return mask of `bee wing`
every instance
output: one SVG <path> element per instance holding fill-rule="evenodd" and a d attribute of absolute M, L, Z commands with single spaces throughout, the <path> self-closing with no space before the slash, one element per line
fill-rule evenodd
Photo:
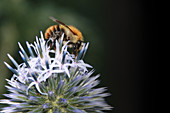
<path fill-rule="evenodd" d="M 56 22 L 64 26 L 70 30 L 73 34 L 75 34 L 67 25 L 62 22 L 51 16 L 49 18 L 55 22 Z"/>

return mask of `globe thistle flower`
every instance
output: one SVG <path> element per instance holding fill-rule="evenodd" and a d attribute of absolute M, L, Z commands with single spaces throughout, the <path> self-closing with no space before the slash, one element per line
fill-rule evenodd
<path fill-rule="evenodd" d="M 67 43 L 63 43 L 63 34 L 59 43 L 56 39 L 55 49 L 51 49 L 49 45 L 51 43 L 50 39 L 48 40 L 44 40 L 43 34 L 41 31 L 41 38 L 36 37 L 36 41 L 32 44 L 26 42 L 27 48 L 28 46 L 29 56 L 25 51 L 20 43 L 18 43 L 20 49 L 19 53 L 24 63 L 19 64 L 8 54 L 9 59 L 12 61 L 16 68 L 11 67 L 8 63 L 4 62 L 7 67 L 14 73 L 11 79 L 7 79 L 8 85 L 5 85 L 9 92 L 8 94 L 3 95 L 9 99 L 1 99 L 0 103 L 9 105 L 9 107 L 2 108 L 0 112 L 10 113 L 17 112 L 40 113 L 98 113 L 102 113 L 106 110 L 111 110 L 112 107 L 105 102 L 104 97 L 109 96 L 109 93 L 105 93 L 106 89 L 105 87 L 99 88 L 95 88 L 99 84 L 99 80 L 97 80 L 100 75 L 93 76 L 94 69 L 92 69 L 93 67 L 83 61 L 84 56 L 88 47 L 89 43 L 85 43 L 80 51 L 77 56 L 70 54 L 67 47 Z"/>

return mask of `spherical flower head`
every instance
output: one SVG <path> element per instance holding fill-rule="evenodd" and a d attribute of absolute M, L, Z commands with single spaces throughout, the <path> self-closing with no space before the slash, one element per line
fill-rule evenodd
<path fill-rule="evenodd" d="M 63 39 L 64 35 L 62 35 L 60 42 L 56 40 L 51 41 L 50 39 L 44 40 L 43 34 L 41 31 L 41 38 L 36 37 L 36 41 L 32 44 L 26 42 L 27 48 L 28 46 L 29 56 L 25 51 L 23 47 L 18 42 L 20 50 L 19 53 L 24 63 L 19 64 L 8 54 L 9 59 L 12 61 L 16 68 L 11 67 L 10 65 L 4 62 L 7 67 L 14 73 L 10 80 L 7 79 L 8 84 L 6 87 L 10 93 L 4 95 L 9 99 L 1 99 L 0 103 L 7 104 L 10 106 L 2 108 L 0 112 L 11 113 L 15 112 L 44 113 L 102 113 L 107 110 L 111 110 L 112 107 L 107 104 L 104 100 L 104 97 L 106 97 L 110 94 L 106 93 L 105 94 L 106 88 L 95 88 L 99 83 L 98 79 L 99 75 L 93 76 L 94 69 L 92 69 L 92 66 L 84 62 L 83 59 L 84 56 L 88 47 L 89 43 L 84 43 L 83 46 L 77 55 L 71 54 L 68 49 L 66 45 L 70 42 L 63 43 Z M 52 43 L 56 48 L 50 48 Z"/>

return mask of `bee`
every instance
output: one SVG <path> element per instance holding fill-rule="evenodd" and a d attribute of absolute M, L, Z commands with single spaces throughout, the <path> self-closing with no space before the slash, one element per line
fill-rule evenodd
<path fill-rule="evenodd" d="M 49 29 L 48 27 L 45 33 L 45 39 L 52 39 L 53 45 L 54 47 L 55 40 L 56 40 L 60 41 L 62 36 L 63 35 L 64 35 L 63 42 L 63 43 L 67 43 L 65 42 L 69 41 L 67 45 L 68 45 L 68 47 L 73 49 L 73 54 L 78 54 L 78 51 L 80 51 L 83 45 L 84 39 L 82 33 L 75 27 L 71 25 L 68 25 L 68 26 L 62 22 L 53 17 L 51 17 L 49 18 L 55 22 L 60 23 L 57 25 L 50 26 Z"/>

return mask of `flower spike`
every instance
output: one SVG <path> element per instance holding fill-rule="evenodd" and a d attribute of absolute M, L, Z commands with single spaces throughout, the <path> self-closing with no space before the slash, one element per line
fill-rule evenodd
<path fill-rule="evenodd" d="M 22 53 L 27 61 L 28 60 L 29 60 L 28 56 L 23 48 L 19 42 L 18 43 L 18 44 L 22 52 Z"/>
<path fill-rule="evenodd" d="M 19 64 L 18 66 L 18 64 L 13 58 L 10 54 L 7 54 L 7 55 L 9 58 L 18 69 Z"/>
<path fill-rule="evenodd" d="M 8 63 L 4 62 L 4 63 L 7 67 L 9 69 L 16 75 L 19 75 L 17 71 L 11 67 Z"/>
<path fill-rule="evenodd" d="M 30 44 L 26 41 L 26 44 L 28 48 L 29 52 L 31 56 L 31 57 L 35 57 L 31 48 Z"/>

